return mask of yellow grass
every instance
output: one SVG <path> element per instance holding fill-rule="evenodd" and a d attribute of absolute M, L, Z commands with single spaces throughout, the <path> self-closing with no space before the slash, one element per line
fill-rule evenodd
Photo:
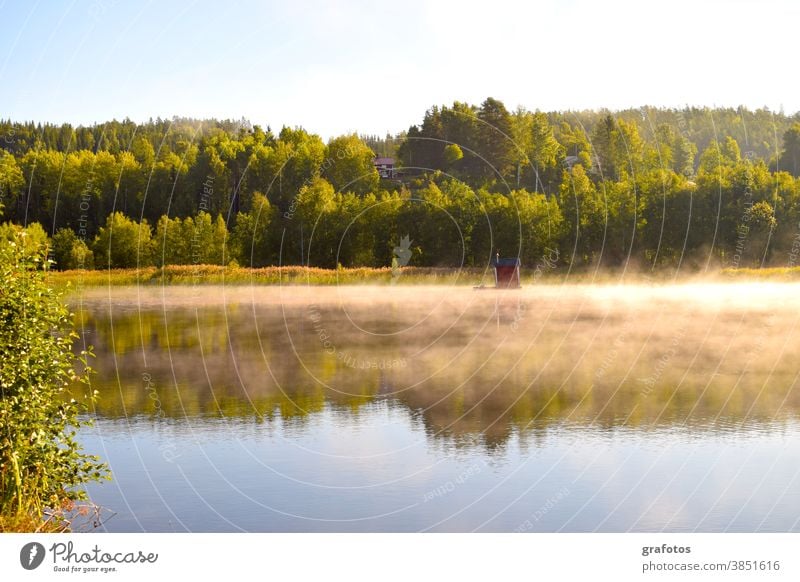
<path fill-rule="evenodd" d="M 776 267 L 774 268 L 766 268 L 754 269 L 748 268 L 728 269 L 724 269 L 721 273 L 723 277 L 737 279 L 779 280 L 796 280 L 800 279 L 800 267 Z"/>
<path fill-rule="evenodd" d="M 478 269 L 426 268 L 406 267 L 394 273 L 390 268 L 361 268 L 329 269 L 295 266 L 252 268 L 211 265 L 175 265 L 162 268 L 150 267 L 135 269 L 53 271 L 49 274 L 50 282 L 57 286 L 82 286 L 93 287 L 102 286 L 166 284 L 192 285 L 209 284 L 235 284 L 291 285 L 295 284 L 332 285 L 368 283 L 373 284 L 433 284 L 437 283 L 474 285 L 483 282 L 488 283 L 490 272 Z"/>

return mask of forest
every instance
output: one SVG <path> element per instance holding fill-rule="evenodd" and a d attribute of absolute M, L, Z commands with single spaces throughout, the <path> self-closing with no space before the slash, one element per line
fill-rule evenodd
<path fill-rule="evenodd" d="M 296 265 L 330 267 L 390 267 L 401 239 L 410 240 L 410 267 L 485 267 L 496 254 L 519 258 L 531 268 L 545 257 L 557 256 L 559 265 L 569 267 L 636 265 L 638 269 L 794 266 L 800 247 L 800 116 L 760 109 L 693 108 L 673 109 L 646 107 L 621 111 L 542 112 L 508 108 L 500 101 L 489 97 L 480 106 L 458 102 L 428 109 L 418 124 L 395 136 L 342 135 L 326 141 L 301 127 L 273 131 L 244 120 L 156 119 L 143 123 L 112 121 L 87 127 L 0 120 L 0 237 L 9 239 L 23 227 L 31 244 L 46 244 L 57 269 L 207 264 L 251 266 Z M 376 156 L 395 158 L 393 175 L 381 177 L 373 163 Z"/>

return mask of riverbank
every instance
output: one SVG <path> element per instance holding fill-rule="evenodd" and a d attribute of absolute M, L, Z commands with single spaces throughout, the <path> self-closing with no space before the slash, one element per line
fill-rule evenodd
<path fill-rule="evenodd" d="M 208 265 L 178 265 L 161 268 L 149 267 L 135 269 L 51 271 L 47 276 L 51 284 L 61 288 L 69 286 L 94 287 L 144 285 L 354 285 L 362 284 L 383 285 L 494 285 L 494 275 L 492 269 L 457 268 L 405 267 L 394 271 L 390 268 L 356 268 L 328 269 L 294 266 L 254 268 Z M 703 273 L 685 271 L 677 273 L 672 269 L 652 272 L 641 272 L 630 269 L 586 269 L 578 270 L 562 267 L 543 269 L 523 269 L 521 275 L 522 286 L 538 283 L 560 284 L 568 282 L 579 283 L 671 282 L 698 279 L 722 281 L 731 280 L 743 280 L 800 281 L 800 268 L 732 269 Z"/>
<path fill-rule="evenodd" d="M 726 279 L 743 280 L 788 281 L 796 281 L 800 280 L 800 267 L 776 267 L 772 268 L 755 269 L 751 268 L 727 269 L 721 270 L 721 276 Z"/>
<path fill-rule="evenodd" d="M 299 285 L 410 284 L 457 284 L 472 285 L 489 281 L 488 277 L 494 275 L 488 270 L 440 268 L 406 268 L 394 271 L 390 268 L 361 268 L 329 269 L 295 266 L 255 268 L 212 265 L 175 265 L 162 268 L 149 267 L 133 269 L 52 271 L 49 275 L 52 284 L 59 286 L 83 286 L 88 287 L 146 285 Z"/>

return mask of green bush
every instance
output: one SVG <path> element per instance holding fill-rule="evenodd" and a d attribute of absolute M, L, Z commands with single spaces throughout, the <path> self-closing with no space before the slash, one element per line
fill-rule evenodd
<path fill-rule="evenodd" d="M 95 240 L 93 250 L 96 267 L 102 269 L 134 268 L 151 266 L 154 251 L 150 226 L 146 220 L 137 223 L 119 211 L 109 215 L 105 226 L 101 227 Z"/>
<path fill-rule="evenodd" d="M 68 228 L 61 228 L 53 237 L 52 241 L 55 266 L 58 270 L 86 269 L 90 269 L 94 268 L 93 254 L 84 241 L 78 238 L 74 231 Z"/>
<path fill-rule="evenodd" d="M 6 222 L 0 226 L 0 244 L 8 243 L 15 241 L 21 248 L 22 253 L 30 256 L 40 252 L 47 254 L 50 246 L 50 241 L 43 227 L 38 223 L 31 223 L 26 228 L 19 225 Z M 45 265 L 39 265 L 38 268 L 43 268 Z M 19 235 L 24 232 L 24 236 Z"/>
<path fill-rule="evenodd" d="M 63 521 L 64 511 L 73 501 L 83 499 L 86 494 L 78 487 L 87 482 L 109 477 L 108 469 L 97 457 L 84 454 L 76 438 L 77 429 L 90 423 L 82 416 L 97 394 L 81 397 L 81 402 L 71 397 L 70 386 L 88 384 L 87 350 L 77 355 L 72 351 L 73 343 L 78 337 L 74 330 L 71 315 L 59 296 L 45 282 L 47 246 L 30 247 L 28 233 L 20 232 L 9 240 L 0 241 L 0 393 L 0 530 L 37 529 L 43 524 L 45 515 L 54 516 L 56 521 Z"/>

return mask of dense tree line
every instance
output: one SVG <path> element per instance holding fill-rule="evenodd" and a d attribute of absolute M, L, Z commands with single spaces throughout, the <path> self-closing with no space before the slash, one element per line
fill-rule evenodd
<path fill-rule="evenodd" d="M 410 264 L 422 266 L 485 266 L 495 253 L 519 257 L 531 268 L 556 249 L 562 264 L 575 266 L 592 264 L 619 265 L 632 260 L 650 266 L 712 262 L 736 266 L 792 262 L 800 221 L 800 118 L 764 110 L 643 108 L 618 112 L 554 112 L 509 111 L 502 102 L 489 98 L 479 106 L 459 103 L 427 110 L 420 124 L 397 136 L 340 136 L 327 141 L 300 128 L 284 128 L 278 133 L 241 121 L 173 119 L 136 124 L 128 120 L 85 127 L 0 122 L 0 197 L 4 221 L 33 228 L 32 237 L 47 237 L 58 268 L 210 263 L 251 265 L 304 264 L 319 266 L 389 266 L 402 236 L 412 240 Z M 397 157 L 397 178 L 381 180 L 372 162 L 375 155 Z M 6 239 L 15 228 L 5 225 Z"/>

